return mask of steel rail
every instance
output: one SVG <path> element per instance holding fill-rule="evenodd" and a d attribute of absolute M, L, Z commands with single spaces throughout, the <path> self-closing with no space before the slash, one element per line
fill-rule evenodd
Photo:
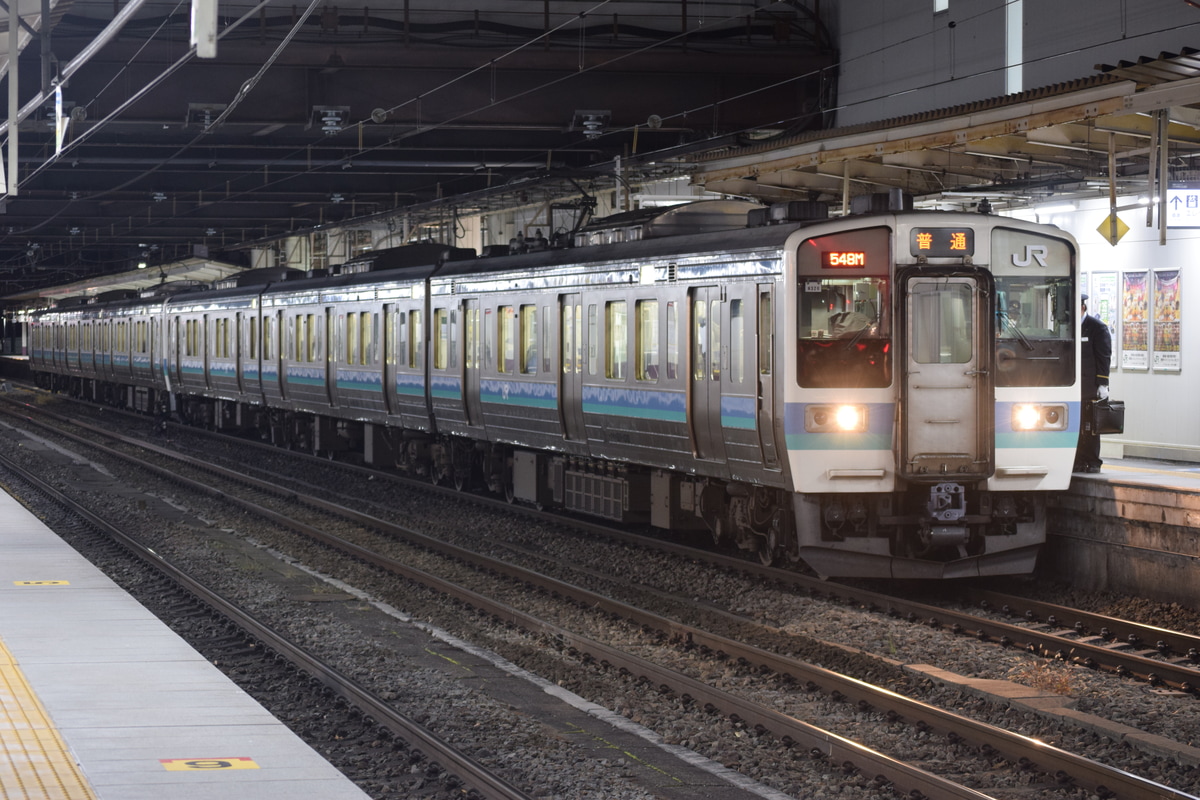
<path fill-rule="evenodd" d="M 407 716 L 397 711 L 352 679 L 277 633 L 252 615 L 225 599 L 119 529 L 1 454 L 0 465 L 104 533 L 188 591 L 219 614 L 229 619 L 249 636 L 285 658 L 299 669 L 317 679 L 337 695 L 353 705 L 376 723 L 441 765 L 469 787 L 494 800 L 533 800 L 532 796 L 509 784 L 483 766 Z"/>

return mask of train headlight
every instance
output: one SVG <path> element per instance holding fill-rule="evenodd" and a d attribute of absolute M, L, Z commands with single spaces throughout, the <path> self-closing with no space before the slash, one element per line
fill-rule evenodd
<path fill-rule="evenodd" d="M 1012 418 L 1012 428 L 1017 431 L 1062 431 L 1067 429 L 1067 409 L 1065 405 L 1055 404 L 1051 405 L 1035 404 L 1018 404 L 1013 407 Z"/>
<path fill-rule="evenodd" d="M 866 405 L 813 405 L 806 408 L 805 417 L 805 432 L 825 433 L 830 432 L 866 432 L 868 423 L 868 413 Z"/>

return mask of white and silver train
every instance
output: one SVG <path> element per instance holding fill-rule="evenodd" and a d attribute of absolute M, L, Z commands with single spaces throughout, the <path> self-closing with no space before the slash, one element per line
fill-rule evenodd
<path fill-rule="evenodd" d="M 578 231 L 569 245 L 477 258 L 474 251 L 429 244 L 378 251 L 349 261 L 332 276 L 284 270 L 250 271 L 224 287 L 167 284 L 139 295 L 102 295 L 59 304 L 31 324 L 32 365 L 45 387 L 148 413 L 169 411 L 193 423 L 466 486 L 485 486 L 514 500 L 667 529 L 709 531 L 715 540 L 758 552 L 764 561 L 802 560 L 821 575 L 929 579 L 1030 573 L 1045 537 L 1047 493 L 1068 488 L 1079 426 L 1077 245 L 1058 228 L 984 214 L 889 211 L 831 219 L 814 202 L 761 207 L 734 201 L 705 201 L 607 218 Z"/>

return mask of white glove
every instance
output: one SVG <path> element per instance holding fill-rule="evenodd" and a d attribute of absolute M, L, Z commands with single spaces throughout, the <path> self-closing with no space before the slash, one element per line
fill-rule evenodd
<path fill-rule="evenodd" d="M 1097 388 L 1097 399 L 1103 401 L 1109 398 L 1109 385 L 1099 385 Z"/>

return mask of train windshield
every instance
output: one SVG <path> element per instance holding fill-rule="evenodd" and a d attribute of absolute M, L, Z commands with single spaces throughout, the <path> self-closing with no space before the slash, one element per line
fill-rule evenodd
<path fill-rule="evenodd" d="M 997 386 L 1069 386 L 1074 382 L 1077 311 L 1075 307 L 1073 253 L 1067 242 L 1059 238 L 998 227 L 992 234 L 992 269 L 995 280 L 996 335 L 995 380 Z"/>
<path fill-rule="evenodd" d="M 1074 321 L 1073 289 L 1070 277 L 1033 282 L 1021 279 L 997 276 L 996 281 L 996 335 L 997 339 L 996 368 L 998 386 L 1064 386 L 1073 383 Z"/>
<path fill-rule="evenodd" d="M 881 388 L 891 384 L 891 348 L 890 283 L 886 277 L 802 278 L 798 299 L 799 385 L 812 388 Z"/>

